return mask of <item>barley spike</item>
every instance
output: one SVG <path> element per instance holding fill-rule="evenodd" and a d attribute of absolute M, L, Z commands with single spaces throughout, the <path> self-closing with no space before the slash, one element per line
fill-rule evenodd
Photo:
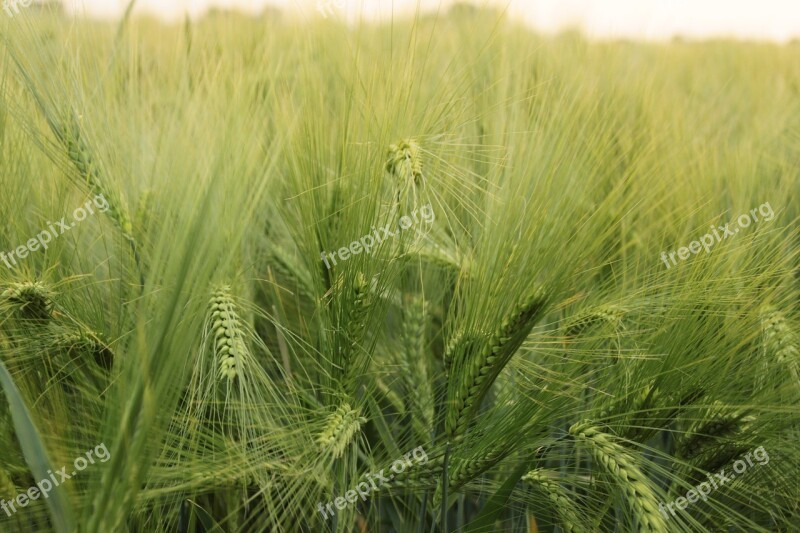
<path fill-rule="evenodd" d="M 242 356 L 247 349 L 236 305 L 230 293 L 230 288 L 226 286 L 215 291 L 210 301 L 210 323 L 213 336 L 213 351 L 219 364 L 219 375 L 220 379 L 226 378 L 231 381 L 242 372 Z"/>
<path fill-rule="evenodd" d="M 352 409 L 349 404 L 343 403 L 336 410 L 336 411 L 328 416 L 325 427 L 316 439 L 321 451 L 329 453 L 335 458 L 341 457 L 348 446 L 352 441 L 355 435 L 359 433 L 361 426 L 366 423 L 366 419 L 360 416 L 358 411 Z"/>
<path fill-rule="evenodd" d="M 615 480 L 617 484 L 626 494 L 629 507 L 637 520 L 640 533 L 663 533 L 668 531 L 666 523 L 658 508 L 658 501 L 648 479 L 641 471 L 632 457 L 624 447 L 613 441 L 610 436 L 602 432 L 590 422 L 585 421 L 574 424 L 568 431 L 573 437 L 587 445 L 596 461 L 602 466 L 610 478 Z"/>
<path fill-rule="evenodd" d="M 552 502 L 560 521 L 560 524 L 567 533 L 581 533 L 588 532 L 588 529 L 582 526 L 579 514 L 574 503 L 560 484 L 553 480 L 541 469 L 537 469 L 529 472 L 521 478 L 538 487 L 548 498 Z"/>
<path fill-rule="evenodd" d="M 498 327 L 480 343 L 476 343 L 473 349 L 461 351 L 453 362 L 453 378 L 449 386 L 449 406 L 446 422 L 447 429 L 452 441 L 457 441 L 462 437 L 487 392 L 498 375 L 523 342 L 546 306 L 547 296 L 543 290 L 536 290 L 530 297 L 526 298 L 508 315 L 503 319 Z"/>
<path fill-rule="evenodd" d="M 16 315 L 20 318 L 26 320 L 42 322 L 51 318 L 53 309 L 53 292 L 42 282 L 34 281 L 36 282 L 26 282 L 14 283 L 2 293 L 2 298 L 8 302 Z"/>

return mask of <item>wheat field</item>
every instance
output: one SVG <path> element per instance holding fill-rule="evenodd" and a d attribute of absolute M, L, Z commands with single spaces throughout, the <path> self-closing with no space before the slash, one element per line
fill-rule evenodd
<path fill-rule="evenodd" d="M 173 25 L 129 13 L 119 22 L 88 20 L 34 8 L 0 19 L 0 386 L 0 532 L 169 532 L 787 532 L 800 531 L 800 230 L 800 45 L 717 40 L 658 43 L 587 39 L 575 31 L 540 36 L 500 11 L 462 7 L 348 27 L 333 16 L 298 20 L 273 10 L 256 17 L 221 11 Z"/>

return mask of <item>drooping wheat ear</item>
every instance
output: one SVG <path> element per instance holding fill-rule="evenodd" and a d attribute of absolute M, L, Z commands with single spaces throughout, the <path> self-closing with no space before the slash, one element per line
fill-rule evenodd
<path fill-rule="evenodd" d="M 517 443 L 498 440 L 490 443 L 488 449 L 483 449 L 469 457 L 461 459 L 454 458 L 451 463 L 450 468 L 451 472 L 449 476 L 450 485 L 453 490 L 457 489 L 476 478 L 505 459 Z"/>
<path fill-rule="evenodd" d="M 51 318 L 53 307 L 53 292 L 42 282 L 37 281 L 33 282 L 26 282 L 14 283 L 2 293 L 2 297 L 11 307 L 15 315 L 21 319 L 40 322 L 45 321 Z"/>
<path fill-rule="evenodd" d="M 580 313 L 567 321 L 564 327 L 565 334 L 571 337 L 584 333 L 597 326 L 606 324 L 618 328 L 625 314 L 624 310 L 618 306 L 611 304 L 606 304 L 598 307 L 589 309 Z"/>
<path fill-rule="evenodd" d="M 343 403 L 336 410 L 336 411 L 328 416 L 325 427 L 321 433 L 317 436 L 317 443 L 323 453 L 331 454 L 335 459 L 341 457 L 348 446 L 352 442 L 355 435 L 359 433 L 361 426 L 367 422 L 366 418 L 360 416 L 359 412 L 351 408 L 349 404 Z"/>
<path fill-rule="evenodd" d="M 722 468 L 729 467 L 732 462 L 750 450 L 750 446 L 734 442 L 730 442 L 719 446 L 707 448 L 698 456 L 691 460 L 691 465 L 686 465 L 683 463 L 678 464 L 676 470 L 689 486 L 696 485 L 705 480 L 710 473 L 719 472 Z M 673 483 L 671 489 L 671 493 L 677 495 L 685 491 L 685 484 L 677 483 Z"/>
<path fill-rule="evenodd" d="M 109 206 L 106 212 L 119 228 L 122 234 L 131 244 L 135 248 L 135 241 L 132 235 L 132 226 L 126 209 L 105 178 L 101 175 L 100 170 L 93 157 L 89 148 L 83 139 L 78 121 L 74 117 L 63 124 L 58 136 L 64 145 L 69 158 L 93 194 L 102 196 L 106 199 Z"/>
<path fill-rule="evenodd" d="M 391 174 L 399 178 L 402 187 L 412 182 L 416 187 L 422 185 L 423 173 L 423 166 L 420 146 L 414 138 L 409 138 L 400 141 L 395 144 L 390 144 L 388 152 L 388 159 L 386 163 L 386 170 Z"/>
<path fill-rule="evenodd" d="M 529 296 L 521 301 L 511 313 L 504 318 L 495 330 L 478 345 L 471 344 L 454 353 L 452 378 L 448 386 L 448 408 L 446 420 L 446 430 L 452 441 L 457 441 L 462 437 L 475 413 L 479 408 L 483 399 L 497 376 L 524 341 L 545 308 L 548 298 L 545 290 L 537 289 Z"/>
<path fill-rule="evenodd" d="M 349 382 L 364 371 L 364 365 L 367 360 L 363 355 L 360 345 L 363 339 L 366 329 L 366 325 L 373 300 L 370 293 L 370 282 L 360 271 L 355 279 L 352 308 L 344 329 L 344 335 L 341 346 L 345 377 L 345 382 Z"/>
<path fill-rule="evenodd" d="M 676 455 L 684 459 L 691 459 L 704 453 L 707 449 L 715 444 L 720 444 L 723 439 L 731 438 L 742 432 L 745 427 L 756 419 L 751 416 L 747 416 L 742 412 L 716 414 L 708 420 L 698 424 L 679 441 L 676 446 Z"/>
<path fill-rule="evenodd" d="M 98 365 L 108 370 L 113 365 L 114 355 L 112 351 L 96 332 L 86 329 L 80 329 L 71 331 L 58 335 L 54 339 L 54 345 L 68 353 L 71 357 L 79 357 L 83 354 L 88 354 L 92 355 Z"/>
<path fill-rule="evenodd" d="M 773 360 L 781 365 L 785 365 L 791 373 L 795 381 L 800 385 L 800 341 L 785 316 L 779 311 L 770 307 L 765 307 L 761 314 L 762 335 L 764 352 L 767 357 L 766 362 L 767 366 L 771 368 L 769 361 Z"/>
<path fill-rule="evenodd" d="M 578 440 L 587 445 L 594 458 L 604 469 L 609 478 L 613 479 L 626 495 L 628 504 L 637 521 L 640 532 L 653 533 L 664 533 L 668 531 L 666 523 L 658 508 L 658 501 L 649 480 L 641 471 L 633 458 L 624 447 L 612 440 L 611 436 L 602 432 L 589 421 L 584 421 L 575 424 L 569 428 L 569 433 Z"/>
<path fill-rule="evenodd" d="M 448 482 L 451 490 L 458 490 L 466 484 L 474 480 L 506 458 L 514 449 L 517 442 L 510 442 L 506 439 L 500 439 L 489 442 L 488 448 L 481 449 L 465 457 L 451 457 L 448 466 Z M 435 492 L 433 500 L 435 508 L 441 503 L 442 493 L 440 484 Z"/>
<path fill-rule="evenodd" d="M 413 416 L 412 421 L 420 438 L 427 438 L 433 427 L 434 415 L 434 397 L 428 364 L 426 348 L 425 313 L 425 301 L 420 295 L 414 295 L 409 298 L 405 307 L 402 335 L 404 347 L 401 368 L 409 395 L 409 400 L 413 407 L 412 412 L 417 413 L 422 416 Z"/>
<path fill-rule="evenodd" d="M 246 349 L 245 338 L 237 311 L 237 307 L 231 295 L 230 287 L 224 286 L 214 292 L 210 302 L 210 316 L 211 330 L 213 334 L 214 350 L 215 357 L 219 365 L 219 379 L 227 378 L 229 382 L 242 372 L 243 355 Z"/>
<path fill-rule="evenodd" d="M 696 404 L 707 392 L 701 388 L 691 388 L 687 390 L 671 391 L 665 391 L 655 387 L 646 397 L 634 414 L 630 423 L 621 430 L 621 435 L 629 440 L 643 442 L 647 440 L 666 427 L 690 406 Z"/>
<path fill-rule="evenodd" d="M 553 480 L 541 469 L 529 471 L 521 478 L 535 486 L 545 494 L 552 503 L 558 516 L 562 528 L 568 533 L 582 533 L 590 531 L 582 525 L 575 503 L 569 498 L 568 494 L 559 483 Z"/>

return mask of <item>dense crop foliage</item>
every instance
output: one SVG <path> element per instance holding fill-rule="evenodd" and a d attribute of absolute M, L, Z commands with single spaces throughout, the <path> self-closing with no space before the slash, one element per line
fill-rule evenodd
<path fill-rule="evenodd" d="M 298 22 L 270 13 L 256 19 L 222 13 L 172 26 L 134 17 L 117 23 L 75 21 L 31 10 L 0 22 L 5 45 L 0 58 L 0 384 L 0 498 L 16 507 L 0 510 L 0 531 L 432 531 L 594 532 L 795 531 L 800 519 L 800 307 L 800 69 L 800 46 L 729 42 L 591 43 L 575 34 L 541 37 L 494 12 L 461 9 L 378 25 L 342 26 L 332 18 Z M 62 469 L 70 475 L 44 497 L 16 498 Z M 93 449 L 91 464 L 70 471 Z"/>

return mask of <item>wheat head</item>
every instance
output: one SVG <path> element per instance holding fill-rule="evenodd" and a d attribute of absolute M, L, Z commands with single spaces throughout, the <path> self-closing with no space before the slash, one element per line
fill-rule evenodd
<path fill-rule="evenodd" d="M 547 293 L 539 289 L 521 301 L 481 343 L 470 343 L 469 349 L 463 349 L 453 355 L 453 371 L 448 394 L 449 403 L 446 421 L 446 430 L 452 441 L 461 438 L 482 401 L 497 376 L 524 341 L 545 308 L 547 301 Z"/>
<path fill-rule="evenodd" d="M 546 495 L 553 505 L 559 518 L 560 524 L 567 533 L 582 533 L 590 531 L 583 526 L 575 505 L 561 485 L 554 481 L 541 469 L 530 471 L 523 476 L 522 480 L 526 481 L 537 487 Z"/>
<path fill-rule="evenodd" d="M 216 359 L 219 365 L 219 376 L 221 380 L 226 378 L 229 382 L 236 378 L 237 374 L 242 372 L 242 355 L 246 349 L 243 333 L 236 305 L 230 293 L 230 287 L 225 286 L 215 291 L 210 301 L 210 316 L 211 330 L 213 334 L 213 348 Z"/>
<path fill-rule="evenodd" d="M 349 404 L 343 403 L 333 413 L 328 416 L 323 431 L 318 435 L 316 440 L 321 452 L 329 454 L 334 458 L 340 458 L 348 446 L 352 441 L 355 435 L 359 433 L 361 426 L 366 423 L 366 419 L 360 416 L 359 412 L 351 408 Z"/>
<path fill-rule="evenodd" d="M 666 523 L 658 508 L 658 502 L 649 480 L 641 471 L 632 457 L 624 447 L 613 441 L 610 436 L 602 432 L 589 421 L 584 421 L 575 424 L 569 428 L 570 435 L 587 446 L 595 459 L 603 468 L 608 476 L 615 481 L 617 486 L 621 488 L 627 497 L 628 504 L 637 521 L 640 532 L 649 533 L 664 533 L 668 531 Z"/>

